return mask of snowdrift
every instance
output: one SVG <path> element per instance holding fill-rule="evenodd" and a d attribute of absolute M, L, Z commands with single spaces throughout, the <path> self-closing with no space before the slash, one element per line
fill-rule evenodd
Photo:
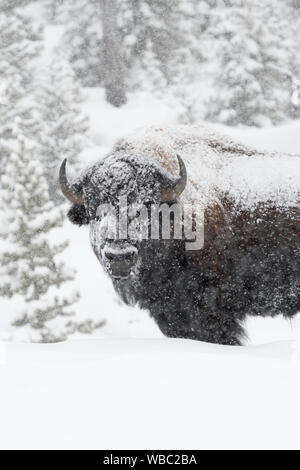
<path fill-rule="evenodd" d="M 300 343 L 291 341 L 270 344 L 265 346 L 240 348 L 219 346 L 184 340 L 156 339 L 148 340 L 136 339 L 94 340 L 75 340 L 53 345 L 41 344 L 0 343 L 0 372 L 1 376 L 0 399 L 0 447 L 7 449 L 74 449 L 78 448 L 89 449 L 154 449 L 235 449 L 262 448 L 279 449 L 300 448 Z"/>

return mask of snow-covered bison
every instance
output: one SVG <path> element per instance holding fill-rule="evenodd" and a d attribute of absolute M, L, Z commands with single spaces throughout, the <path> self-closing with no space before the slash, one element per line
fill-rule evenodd
<path fill-rule="evenodd" d="M 280 314 L 290 318 L 300 310 L 300 156 L 260 152 L 198 126 L 173 126 L 165 128 L 150 128 L 142 130 L 117 143 L 111 153 L 85 170 L 73 183 L 69 183 L 66 174 L 66 160 L 61 164 L 60 185 L 64 194 L 73 204 L 67 215 L 74 224 L 89 224 L 91 242 L 94 252 L 109 275 L 118 294 L 128 304 L 138 303 L 142 308 L 148 309 L 166 336 L 188 338 L 229 345 L 240 345 L 245 335 L 242 324 L 247 315 L 273 316 Z M 193 227 L 204 224 L 204 246 L 187 249 L 186 237 L 151 237 L 151 209 L 164 203 L 169 206 L 175 202 L 182 208 L 192 208 Z M 140 217 L 142 206 L 149 215 L 148 236 L 117 238 L 114 218 L 106 206 L 115 208 L 120 218 L 119 201 L 125 196 L 128 202 L 127 223 L 132 223 Z M 170 225 L 174 224 L 174 213 Z M 195 218 L 200 214 L 200 222 Z"/>

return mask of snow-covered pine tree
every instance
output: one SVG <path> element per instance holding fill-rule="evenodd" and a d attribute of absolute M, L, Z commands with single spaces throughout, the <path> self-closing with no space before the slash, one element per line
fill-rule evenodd
<path fill-rule="evenodd" d="M 124 60 L 124 56 L 122 48 L 122 38 L 120 29 L 118 24 L 119 0 L 101 0 L 100 4 L 102 23 L 102 65 L 104 85 L 106 96 L 106 100 L 113 105 L 117 107 L 124 105 L 127 101 L 126 94 L 126 87 L 125 83 L 126 77 L 126 70 Z"/>
<path fill-rule="evenodd" d="M 219 42 L 218 52 L 219 56 L 219 63 L 216 70 L 213 97 L 207 104 L 207 119 L 230 125 L 239 125 L 260 126 L 279 123 L 291 117 L 294 111 L 291 102 L 291 77 L 297 73 L 298 63 L 295 40 L 286 10 L 287 6 L 276 0 L 261 2 L 257 0 L 230 0 L 230 6 L 226 5 L 220 10 L 214 28 L 213 34 Z"/>
<path fill-rule="evenodd" d="M 295 55 L 295 63 L 293 64 L 292 73 L 290 77 L 291 90 L 292 118 L 299 119 L 300 115 L 300 55 L 299 57 L 300 41 L 299 33 L 300 25 L 300 0 L 290 0 L 290 8 L 287 8 L 287 13 L 290 24 L 289 33 L 294 36 L 296 50 Z"/>
<path fill-rule="evenodd" d="M 65 26 L 65 31 L 59 49 L 65 50 L 80 82 L 84 86 L 89 87 L 102 86 L 104 77 L 102 66 L 103 59 L 102 58 L 102 30 L 100 0 L 64 0 L 56 10 L 56 20 Z"/>
<path fill-rule="evenodd" d="M 39 33 L 29 18 L 22 16 L 19 10 L 14 7 L 18 5 L 18 2 L 8 2 L 0 3 L 0 28 L 1 32 L 0 49 L 0 136 L 1 142 L 7 142 L 13 138 L 12 131 L 12 124 L 18 120 L 23 134 L 29 137 L 37 134 L 39 123 L 36 117 L 31 93 L 34 74 L 33 62 L 38 56 L 40 50 Z M 5 160 L 7 155 L 4 147 L 0 144 L 0 160 L 1 164 L 0 175 L 5 167 Z"/>
<path fill-rule="evenodd" d="M 33 2 L 31 1 L 33 0 L 1 0 L 1 11 L 8 13 L 9 11 L 14 9 L 17 8 L 21 8 Z"/>
<path fill-rule="evenodd" d="M 200 41 L 196 46 L 194 39 L 200 35 L 202 29 L 197 26 L 204 20 L 194 12 L 198 4 L 197 0 L 187 0 L 183 2 L 176 0 L 114 0 L 115 8 L 108 14 L 105 7 L 109 2 L 105 0 L 64 0 L 60 10 L 60 21 L 66 25 L 66 32 L 62 39 L 62 47 L 68 51 L 68 56 L 77 75 L 84 86 L 105 86 L 108 98 L 113 104 L 125 101 L 122 90 L 127 91 L 135 87 L 147 87 L 153 83 L 156 88 L 162 87 L 173 82 L 179 70 L 184 70 L 185 62 L 181 59 L 188 50 L 199 58 L 201 47 Z M 110 100 L 108 91 L 112 83 L 119 91 L 122 99 Z M 106 23 L 111 21 L 109 14 L 114 15 L 114 20 L 107 29 Z M 114 66 L 107 66 L 109 54 Z M 110 42 L 109 31 L 112 37 Z"/>
<path fill-rule="evenodd" d="M 289 2 L 292 8 L 297 9 L 295 10 L 300 9 L 300 0 L 289 0 Z"/>
<path fill-rule="evenodd" d="M 82 90 L 75 78 L 74 73 L 69 63 L 61 56 L 56 56 L 49 65 L 39 76 L 36 81 L 38 85 L 37 90 L 37 100 L 39 104 L 39 111 L 41 126 L 41 131 L 37 135 L 41 150 L 40 159 L 43 165 L 44 173 L 48 183 L 50 196 L 55 203 L 63 201 L 57 178 L 59 167 L 63 158 L 67 158 L 74 170 L 79 169 L 79 162 L 80 156 L 89 141 L 87 136 L 89 125 L 87 117 L 83 115 L 82 111 L 83 95 Z"/>
<path fill-rule="evenodd" d="M 180 61 L 182 50 L 191 46 L 191 35 L 195 18 L 194 4 L 193 0 L 187 0 L 184 4 L 178 0 L 158 0 L 154 2 L 150 0 L 124 0 L 120 6 L 121 11 L 120 16 L 121 26 L 125 48 L 124 52 L 129 69 L 129 80 L 136 79 L 136 75 L 139 69 L 145 73 L 142 77 L 142 82 L 146 81 L 151 83 L 151 75 L 154 74 L 157 86 L 157 79 L 160 73 L 162 83 L 168 84 L 172 83 Z M 139 86 L 144 85 L 141 82 Z"/>
<path fill-rule="evenodd" d="M 57 23 L 59 23 L 59 10 L 62 5 L 63 5 L 64 1 L 65 0 L 44 0 L 44 6 L 46 17 L 48 22 L 56 24 Z"/>
<path fill-rule="evenodd" d="M 20 133 L 17 124 L 13 130 L 15 143 L 6 149 L 10 156 L 1 179 L 1 202 L 5 210 L 4 214 L 5 224 L 2 219 L 1 230 L 2 246 L 0 267 L 0 295 L 10 297 L 19 298 L 20 311 L 14 322 L 14 326 L 28 326 L 24 331 L 26 339 L 46 342 L 63 340 L 77 328 L 71 318 L 73 313 L 71 307 L 78 298 L 78 293 L 68 294 L 64 287 L 66 282 L 74 280 L 74 272 L 67 270 L 63 262 L 57 261 L 57 256 L 67 247 L 67 242 L 54 244 L 49 235 L 53 229 L 62 225 L 64 216 L 61 209 L 54 207 L 49 198 L 47 183 L 43 175 L 42 167 L 37 159 L 35 146 Z"/>
<path fill-rule="evenodd" d="M 211 89 L 212 76 L 216 66 L 215 52 L 216 48 L 216 43 L 215 39 L 211 34 L 211 30 L 216 21 L 216 15 L 220 7 L 224 6 L 223 0 L 203 0 L 205 1 L 192 0 L 190 3 L 190 16 L 193 16 L 191 21 L 186 13 L 184 22 L 186 31 L 185 34 L 188 38 L 188 47 L 183 47 L 177 70 L 172 88 L 172 92 L 176 99 L 180 104 L 182 110 L 178 117 L 179 121 L 185 124 L 199 122 L 204 119 L 206 110 L 205 105 L 205 100 L 207 97 L 207 91 Z"/>

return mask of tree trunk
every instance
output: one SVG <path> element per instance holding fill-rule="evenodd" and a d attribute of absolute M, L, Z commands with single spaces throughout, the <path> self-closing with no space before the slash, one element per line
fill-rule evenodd
<path fill-rule="evenodd" d="M 118 27 L 117 20 L 118 8 L 116 0 L 101 0 L 103 35 L 103 64 L 104 68 L 103 72 L 104 76 L 104 84 L 106 92 L 106 98 L 108 102 L 117 107 L 126 103 L 125 84 L 125 71 L 124 62 L 121 51 L 121 39 Z"/>

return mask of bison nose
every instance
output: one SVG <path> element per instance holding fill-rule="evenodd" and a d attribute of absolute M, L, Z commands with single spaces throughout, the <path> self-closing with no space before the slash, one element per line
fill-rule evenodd
<path fill-rule="evenodd" d="M 115 278 L 125 278 L 129 276 L 133 267 L 137 260 L 137 254 L 136 250 L 128 250 L 124 251 L 120 250 L 108 250 L 110 249 L 104 251 L 105 263 L 107 268 L 110 274 Z"/>

